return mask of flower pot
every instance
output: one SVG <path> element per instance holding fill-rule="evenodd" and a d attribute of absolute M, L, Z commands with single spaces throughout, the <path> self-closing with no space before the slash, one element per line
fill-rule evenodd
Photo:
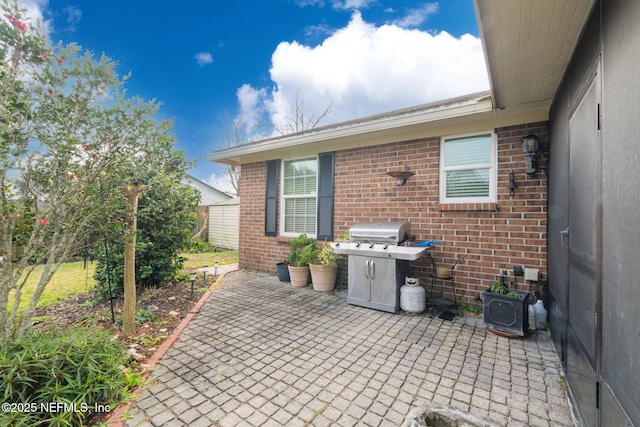
<path fill-rule="evenodd" d="M 498 294 L 490 292 L 487 290 L 483 292 L 483 319 L 485 326 L 491 327 L 498 330 L 515 334 L 523 337 L 528 331 L 528 307 L 529 293 L 522 291 L 514 291 L 520 295 L 518 297 Z"/>
<path fill-rule="evenodd" d="M 309 281 L 310 271 L 309 266 L 299 267 L 289 265 L 288 267 L 290 279 L 291 284 L 295 287 L 306 287 Z"/>
<path fill-rule="evenodd" d="M 310 264 L 310 270 L 313 287 L 314 290 L 324 292 L 333 291 L 335 287 L 338 267 L 330 267 L 317 264 Z"/>
<path fill-rule="evenodd" d="M 281 282 L 290 282 L 290 277 L 288 267 L 289 266 L 283 263 L 277 263 L 276 266 L 277 273 L 278 277 Z"/>

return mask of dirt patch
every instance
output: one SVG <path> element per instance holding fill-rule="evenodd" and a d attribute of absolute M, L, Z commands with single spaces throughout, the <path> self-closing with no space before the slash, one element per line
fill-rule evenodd
<path fill-rule="evenodd" d="M 191 293 L 191 283 L 172 283 L 165 286 L 151 289 L 138 290 L 137 295 L 138 303 L 136 333 L 129 337 L 122 334 L 121 328 L 123 305 L 122 297 L 113 299 L 113 312 L 116 322 L 113 324 L 111 305 L 109 301 L 94 304 L 90 297 L 85 295 L 67 299 L 47 307 L 36 309 L 35 328 L 43 328 L 54 327 L 60 329 L 64 329 L 76 326 L 81 326 L 89 328 L 102 328 L 111 331 L 113 335 L 122 340 L 126 347 L 135 351 L 132 362 L 133 369 L 141 369 L 138 362 L 148 359 L 187 315 L 213 282 L 215 278 L 207 275 L 207 283 L 203 282 L 201 277 Z"/>

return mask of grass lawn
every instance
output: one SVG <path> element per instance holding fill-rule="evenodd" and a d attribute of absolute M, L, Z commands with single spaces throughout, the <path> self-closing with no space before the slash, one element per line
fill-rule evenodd
<path fill-rule="evenodd" d="M 187 258 L 183 265 L 183 269 L 186 271 L 207 266 L 210 267 L 214 266 L 215 261 L 218 261 L 220 265 L 234 264 L 238 262 L 238 251 L 222 251 L 220 252 L 188 253 L 182 253 L 181 256 Z"/>
<path fill-rule="evenodd" d="M 55 303 L 59 301 L 75 295 L 86 294 L 91 286 L 95 283 L 93 275 L 95 271 L 96 263 L 87 263 L 87 269 L 84 269 L 84 261 L 79 261 L 62 264 L 45 289 L 39 301 L 38 306 L 47 306 Z M 22 294 L 18 312 L 24 311 L 28 305 L 35 290 L 38 281 L 43 270 L 44 266 L 39 265 L 31 275 L 22 290 Z M 13 306 L 14 300 L 13 291 L 9 297 L 9 307 Z"/>
<path fill-rule="evenodd" d="M 44 291 L 37 305 L 42 307 L 51 305 L 61 300 L 74 296 L 86 294 L 95 282 L 93 276 L 96 266 L 96 262 L 88 263 L 85 270 L 83 261 L 79 261 L 62 264 Z M 184 264 L 184 270 L 199 268 L 206 266 L 213 266 L 215 261 L 219 261 L 219 265 L 232 264 L 237 262 L 238 256 L 237 251 L 226 251 L 222 252 L 186 253 L 180 255 L 188 259 Z M 43 266 L 38 266 L 22 290 L 22 296 L 19 311 L 25 310 L 29 303 L 33 294 Z M 9 307 L 12 307 L 14 299 L 10 293 L 9 302 Z"/>

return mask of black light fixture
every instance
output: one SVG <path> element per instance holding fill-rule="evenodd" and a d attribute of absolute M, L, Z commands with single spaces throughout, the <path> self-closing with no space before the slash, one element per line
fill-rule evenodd
<path fill-rule="evenodd" d="M 510 197 L 514 197 L 515 193 L 515 188 L 517 188 L 517 185 L 515 181 L 515 176 L 513 171 L 511 170 L 509 174 L 509 182 L 508 186 L 509 192 Z"/>
<path fill-rule="evenodd" d="M 194 289 L 194 283 L 196 279 L 196 271 L 192 271 L 189 273 L 191 285 L 191 292 L 193 295 Z"/>
<path fill-rule="evenodd" d="M 522 138 L 522 148 L 525 155 L 526 169 L 527 174 L 532 175 L 536 173 L 537 167 L 537 163 L 538 153 L 540 146 L 540 142 L 538 138 L 534 135 L 530 134 Z"/>

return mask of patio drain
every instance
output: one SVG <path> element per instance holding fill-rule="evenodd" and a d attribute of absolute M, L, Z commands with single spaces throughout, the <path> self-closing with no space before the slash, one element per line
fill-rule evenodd
<path fill-rule="evenodd" d="M 500 427 L 492 422 L 475 416 L 471 414 L 450 406 L 444 405 L 426 405 L 417 408 L 408 415 L 402 427 Z"/>

